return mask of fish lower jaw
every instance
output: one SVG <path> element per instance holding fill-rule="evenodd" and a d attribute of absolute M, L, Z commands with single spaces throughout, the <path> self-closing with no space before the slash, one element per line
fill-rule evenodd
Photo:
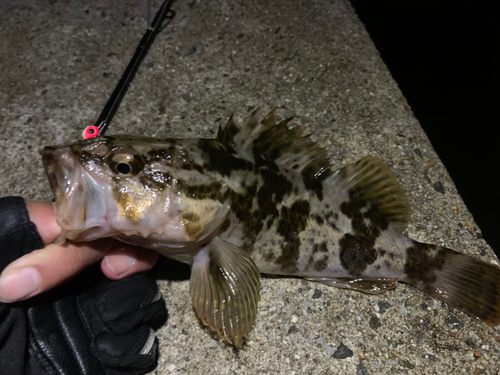
<path fill-rule="evenodd" d="M 181 226 L 172 224 L 149 225 L 146 223 L 137 223 L 137 224 L 126 222 L 119 222 L 117 223 L 109 222 L 98 224 L 107 227 L 110 233 L 114 235 L 121 234 L 127 237 L 135 237 L 164 242 L 186 242 L 190 240 Z"/>
<path fill-rule="evenodd" d="M 112 237 L 113 235 L 112 231 L 108 225 L 104 224 L 101 226 L 99 225 L 88 227 L 82 230 L 62 229 L 61 234 L 58 240 L 58 244 L 67 240 L 76 241 L 80 242 L 80 241 L 84 242 L 96 240 L 102 238 L 108 237 Z"/>

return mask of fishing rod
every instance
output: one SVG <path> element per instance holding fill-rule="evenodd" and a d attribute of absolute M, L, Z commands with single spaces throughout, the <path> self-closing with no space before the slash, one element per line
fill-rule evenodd
<path fill-rule="evenodd" d="M 153 21 L 146 31 L 139 44 L 133 56 L 121 78 L 96 122 L 95 125 L 86 127 L 82 134 L 85 139 L 94 138 L 94 137 L 104 135 L 125 94 L 137 71 L 142 61 L 146 55 L 157 34 L 172 21 L 175 16 L 175 12 L 170 9 L 175 0 L 165 0 L 156 15 Z M 163 25 L 165 19 L 169 19 L 167 23 Z"/>

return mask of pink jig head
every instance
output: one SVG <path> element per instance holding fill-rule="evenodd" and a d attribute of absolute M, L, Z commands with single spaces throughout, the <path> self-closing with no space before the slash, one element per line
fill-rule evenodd
<path fill-rule="evenodd" d="M 99 128 L 96 126 L 90 126 L 86 127 L 82 134 L 82 135 L 84 139 L 88 139 L 93 138 L 99 135 Z"/>

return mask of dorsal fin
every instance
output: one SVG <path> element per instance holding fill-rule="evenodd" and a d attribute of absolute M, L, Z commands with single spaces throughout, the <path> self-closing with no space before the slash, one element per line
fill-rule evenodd
<path fill-rule="evenodd" d="M 261 108 L 259 107 L 243 120 L 239 128 L 234 121 L 234 115 L 231 116 L 223 130 L 220 126 L 217 139 L 222 142 L 230 145 L 240 150 L 246 150 L 253 141 L 259 137 L 262 133 L 267 131 L 276 125 L 275 115 L 277 111 L 276 107 L 259 123 L 259 113 Z"/>
<path fill-rule="evenodd" d="M 410 207 L 408 199 L 405 192 L 388 166 L 381 160 L 372 156 L 366 156 L 355 163 L 342 168 L 332 176 L 335 185 L 343 190 L 347 191 L 351 200 L 369 204 L 371 209 L 394 229 L 401 232 L 406 228 L 410 218 Z"/>
<path fill-rule="evenodd" d="M 309 138 L 311 134 L 303 135 L 305 130 L 303 125 L 288 129 L 287 124 L 294 118 L 292 117 L 284 120 L 277 124 L 276 119 L 277 108 L 273 109 L 262 121 L 258 122 L 259 107 L 243 120 L 239 129 L 232 115 L 224 129 L 220 128 L 217 136 L 218 140 L 237 149 L 240 155 L 249 159 L 262 158 L 273 161 L 297 173 L 302 174 L 305 180 L 315 180 L 321 177 L 325 178 L 332 173 L 330 169 L 331 161 L 326 151 L 316 143 L 312 143 Z"/>

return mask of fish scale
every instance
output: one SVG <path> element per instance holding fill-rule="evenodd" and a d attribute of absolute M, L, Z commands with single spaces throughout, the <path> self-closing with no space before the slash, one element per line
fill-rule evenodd
<path fill-rule="evenodd" d="M 60 242 L 67 240 L 88 241 L 104 237 L 112 237 L 123 242 L 155 250 L 164 255 L 191 265 L 190 295 L 195 309 L 200 319 L 226 341 L 240 348 L 248 336 L 256 315 L 260 288 L 259 273 L 294 276 L 336 287 L 376 294 L 395 288 L 399 281 L 407 283 L 491 325 L 500 324 L 500 268 L 449 249 L 416 242 L 402 234 L 410 218 L 410 207 L 406 195 L 388 166 L 375 157 L 368 156 L 335 172 L 326 151 L 303 134 L 303 127 L 287 128 L 291 118 L 276 124 L 276 108 L 260 122 L 257 109 L 238 126 L 232 116 L 224 128 L 220 128 L 216 139 L 157 139 L 129 136 L 100 137 L 77 142 L 71 146 L 47 147 L 43 153 L 44 165 L 55 196 L 56 218 L 62 229 Z"/>

